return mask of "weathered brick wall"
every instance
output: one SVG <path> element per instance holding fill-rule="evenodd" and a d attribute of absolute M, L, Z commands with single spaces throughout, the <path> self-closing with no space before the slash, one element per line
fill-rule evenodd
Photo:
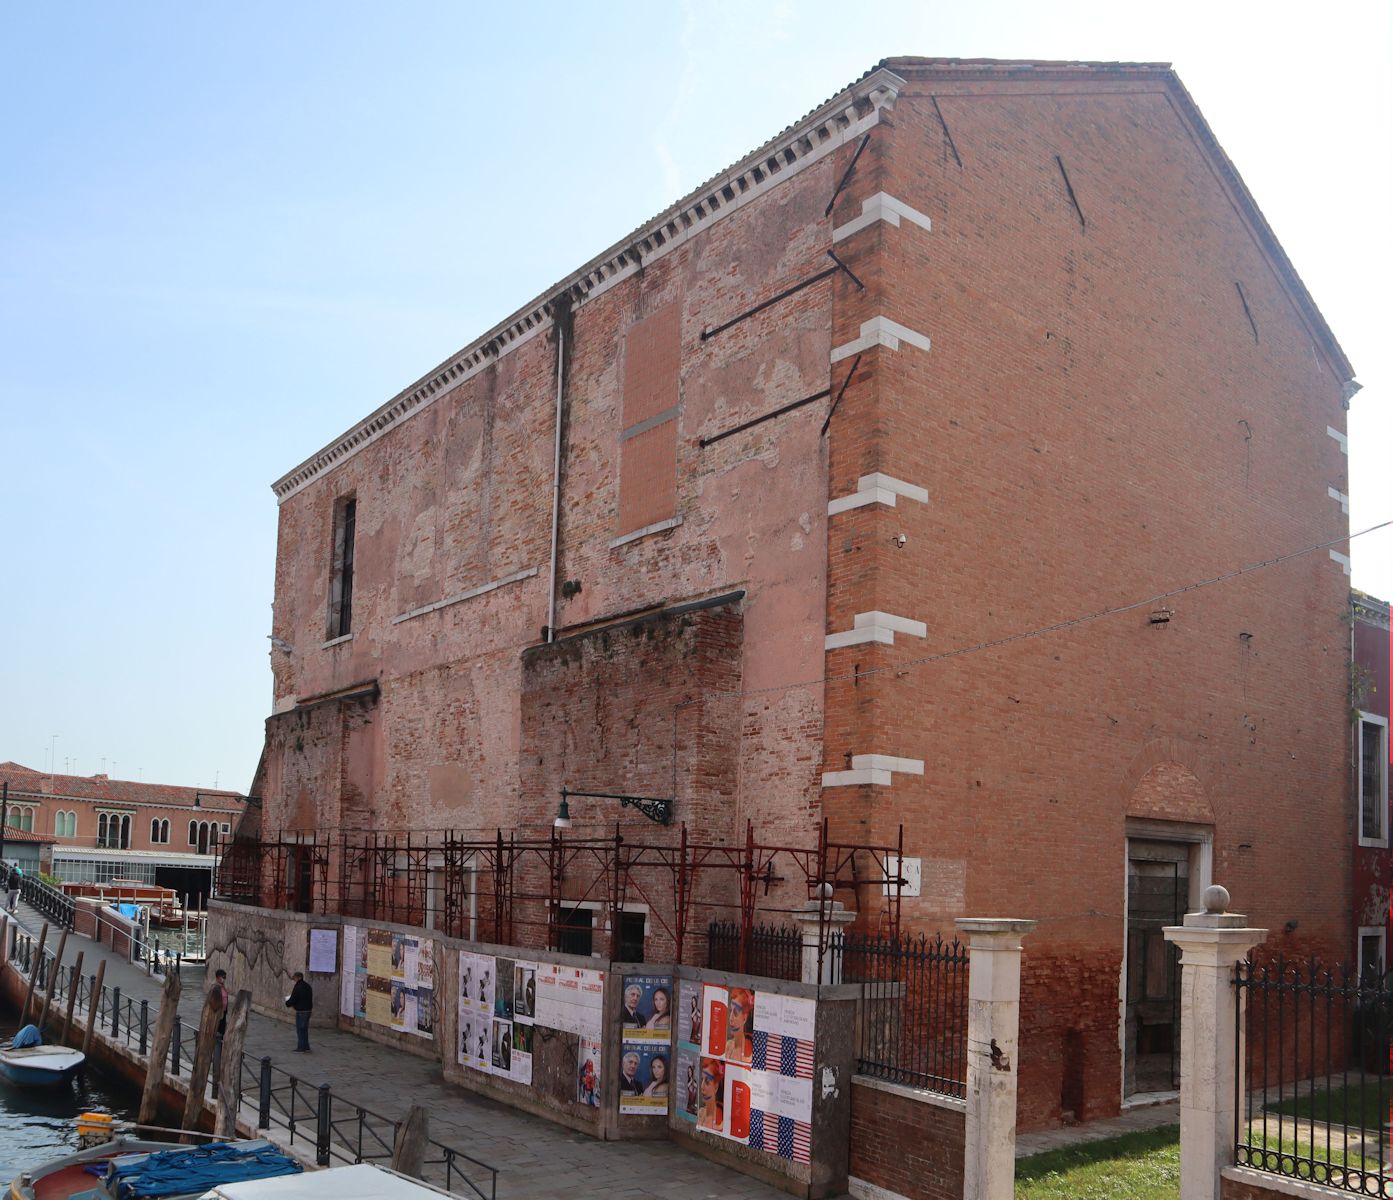
<path fill-rule="evenodd" d="M 923 1102 L 854 1081 L 851 1094 L 851 1176 L 913 1200 L 962 1200 L 964 1172 L 965 1111 Z"/>
<path fill-rule="evenodd" d="M 843 223 L 878 189 L 930 216 L 933 228 L 877 222 L 837 246 L 868 287 L 837 306 L 833 345 L 847 342 L 877 312 L 932 339 L 932 349 L 869 350 L 832 423 L 829 494 L 843 497 L 876 470 L 929 490 L 929 503 L 869 504 L 829 518 L 829 630 L 849 629 L 856 614 L 879 610 L 928 623 L 928 635 L 830 651 L 824 770 L 843 770 L 847 753 L 923 759 L 924 775 L 895 773 L 892 785 L 826 789 L 822 801 L 835 829 L 857 839 L 890 840 L 903 821 L 910 855 L 923 857 L 924 895 L 904 903 L 909 924 L 941 929 L 960 913 L 1011 913 L 1041 921 L 1026 943 L 1021 1048 L 1023 1126 L 1055 1121 L 1067 1105 L 1090 1117 L 1117 1111 L 1121 1086 L 1117 1023 L 1124 924 L 1126 818 L 1161 818 L 1213 825 L 1215 877 L 1274 942 L 1345 958 L 1351 839 L 1345 687 L 1347 577 L 1323 550 L 1172 600 L 1168 623 L 1149 625 L 1151 606 L 1046 635 L 911 667 L 909 660 L 974 646 L 1131 601 L 1339 535 L 1346 521 L 1326 487 L 1344 488 L 1346 461 L 1326 427 L 1344 428 L 1340 375 L 1174 100 L 1159 81 L 1081 89 L 1074 83 L 957 80 L 964 72 L 910 83 L 872 140 L 834 215 Z M 1067 170 L 1087 226 L 1071 205 L 1056 155 Z M 884 901 L 867 887 L 859 907 L 874 913 Z M 1258 331 L 1256 339 L 1235 284 L 1240 282 Z"/>

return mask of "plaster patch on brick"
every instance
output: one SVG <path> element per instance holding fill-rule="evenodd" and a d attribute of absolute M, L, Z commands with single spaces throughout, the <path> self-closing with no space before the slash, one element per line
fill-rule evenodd
<path fill-rule="evenodd" d="M 1333 487 L 1327 487 L 1328 496 L 1339 503 L 1343 513 L 1347 515 L 1349 512 L 1349 499 L 1348 495 Z"/>
<path fill-rule="evenodd" d="M 411 619 L 493 591 L 510 584 L 538 575 L 539 569 L 534 567 L 510 575 L 398 615 L 392 618 L 391 623 L 395 625 Z"/>
<path fill-rule="evenodd" d="M 1347 436 L 1331 426 L 1327 426 L 1326 433 L 1337 442 L 1342 453 L 1348 456 L 1348 440 Z"/>
<path fill-rule="evenodd" d="M 1341 565 L 1346 576 L 1351 575 L 1351 560 L 1348 556 L 1331 549 L 1328 552 L 1331 559 Z"/>
<path fill-rule="evenodd" d="M 683 523 L 683 518 L 680 514 L 674 517 L 645 526 L 630 533 L 612 539 L 608 544 L 608 548 L 614 549 L 653 534 L 676 528 Z"/>
<path fill-rule="evenodd" d="M 862 213 L 845 224 L 836 228 L 833 233 L 833 243 L 847 238 L 878 221 L 884 221 L 896 227 L 900 227 L 902 218 L 931 232 L 931 222 L 929 217 L 885 192 L 879 192 L 863 201 Z"/>
<path fill-rule="evenodd" d="M 882 346 L 893 351 L 899 351 L 902 342 L 926 352 L 931 349 L 929 336 L 921 334 L 883 316 L 876 316 L 862 323 L 860 327 L 860 337 L 831 351 L 832 364 L 876 346 Z"/>

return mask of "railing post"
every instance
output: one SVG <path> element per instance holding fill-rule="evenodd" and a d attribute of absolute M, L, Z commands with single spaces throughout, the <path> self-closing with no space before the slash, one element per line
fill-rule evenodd
<path fill-rule="evenodd" d="M 331 1115 L 331 1099 L 329 1084 L 323 1084 L 318 1087 L 317 1106 L 316 1154 L 316 1163 L 320 1166 L 328 1166 L 330 1161 Z"/>
<path fill-rule="evenodd" d="M 270 1127 L 271 1115 L 272 1083 L 272 1061 L 270 1056 L 262 1056 L 260 1063 L 259 1094 L 259 1103 L 257 1128 L 266 1129 Z"/>
<path fill-rule="evenodd" d="M 1266 929 L 1249 928 L 1245 915 L 1227 912 L 1230 897 L 1226 889 L 1215 884 L 1205 889 L 1202 912 L 1186 913 L 1183 926 L 1164 928 L 1163 937 L 1180 949 L 1180 1048 L 1181 1200 L 1219 1200 L 1222 1170 L 1235 1162 L 1234 1132 L 1237 1107 L 1242 1090 L 1243 1032 L 1240 1011 L 1245 997 L 1236 997 L 1233 984 L 1235 966 L 1268 934 Z"/>
<path fill-rule="evenodd" d="M 142 998 L 140 1002 L 140 1027 L 139 1042 L 140 1054 L 144 1056 L 148 1055 L 149 1009 L 148 999 Z"/>
<path fill-rule="evenodd" d="M 117 1039 L 120 1023 L 120 1011 L 121 989 L 117 985 L 112 991 L 111 1028 L 110 1032 L 113 1040 Z"/>
<path fill-rule="evenodd" d="M 1014 1200 L 1017 1089 L 1019 1070 L 1019 1022 L 1022 937 L 1036 927 L 1034 920 L 958 918 L 956 927 L 967 935 L 969 951 L 965 1160 L 964 1200 Z"/>

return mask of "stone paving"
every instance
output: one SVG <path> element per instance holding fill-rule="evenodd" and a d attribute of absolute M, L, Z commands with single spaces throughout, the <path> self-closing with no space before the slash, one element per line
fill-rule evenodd
<path fill-rule="evenodd" d="M 569 1200 L 602 1193 L 609 1200 L 637 1200 L 646 1196 L 689 1200 L 785 1197 L 786 1193 L 682 1150 L 669 1142 L 604 1142 L 495 1102 L 445 1082 L 439 1064 L 338 1030 L 312 1028 L 310 1055 L 293 1054 L 294 1025 L 252 1013 L 244 1049 L 252 1056 L 270 1055 L 275 1066 L 314 1086 L 327 1082 L 334 1093 L 397 1120 L 416 1102 L 430 1113 L 430 1137 L 498 1168 L 499 1200 Z M 91 940 L 70 932 L 64 962 L 71 964 L 79 948 L 84 954 L 84 974 L 92 975 L 100 958 L 107 959 L 105 983 L 133 999 L 149 999 L 155 1008 L 163 984 Z M 205 990 L 202 966 L 185 964 L 179 1018 L 187 1031 L 197 1027 Z M 20 923 L 36 935 L 44 918 L 21 903 Z M 57 947 L 52 929 L 49 946 Z"/>

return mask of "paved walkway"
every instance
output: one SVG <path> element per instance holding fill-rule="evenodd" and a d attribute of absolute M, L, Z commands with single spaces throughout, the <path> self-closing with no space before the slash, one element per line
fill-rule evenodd
<path fill-rule="evenodd" d="M 1114 1118 L 1093 1121 L 1089 1123 L 1035 1131 L 1018 1135 L 1016 1154 L 1018 1159 L 1042 1153 L 1100 1141 L 1126 1134 L 1179 1124 L 1179 1099 L 1131 1108 Z"/>
<path fill-rule="evenodd" d="M 399 1120 L 415 1102 L 429 1110 L 431 1138 L 461 1150 L 497 1168 L 499 1200 L 574 1200 L 576 1196 L 603 1195 L 609 1200 L 637 1200 L 646 1196 L 690 1200 L 786 1197 L 786 1193 L 694 1155 L 668 1142 L 604 1142 L 508 1107 L 445 1082 L 439 1064 L 338 1030 L 313 1029 L 311 1055 L 293 1055 L 294 1026 L 252 1013 L 244 1049 L 253 1056 L 271 1055 L 274 1065 L 315 1086 L 328 1082 L 334 1094 Z M 122 989 L 122 995 L 157 1003 L 163 984 L 88 938 L 70 932 L 64 958 L 69 966 L 80 948 L 84 954 L 83 974 L 92 975 L 100 958 L 106 958 L 105 984 Z M 205 990 L 202 966 L 185 964 L 179 1017 L 186 1030 L 197 1028 Z M 20 923 L 36 935 L 44 918 L 21 903 Z M 48 946 L 56 948 L 56 933 L 51 928 Z"/>

